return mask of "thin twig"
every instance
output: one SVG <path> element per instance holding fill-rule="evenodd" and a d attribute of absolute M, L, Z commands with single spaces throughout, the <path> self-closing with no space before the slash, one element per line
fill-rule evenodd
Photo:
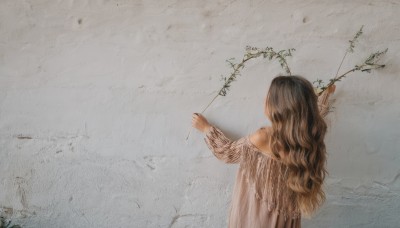
<path fill-rule="evenodd" d="M 337 77 L 340 69 L 344 60 L 348 53 L 352 52 L 354 51 L 355 43 L 360 35 L 362 34 L 362 30 L 364 26 L 365 25 L 362 25 L 358 32 L 355 35 L 352 40 L 349 40 L 350 45 L 348 49 L 346 50 L 345 54 L 342 59 L 340 64 L 335 75 L 335 79 Z"/>
<path fill-rule="evenodd" d="M 336 78 L 340 69 L 345 58 L 348 52 L 346 50 L 346 52 L 342 59 L 338 69 L 337 70 L 335 77 Z"/>

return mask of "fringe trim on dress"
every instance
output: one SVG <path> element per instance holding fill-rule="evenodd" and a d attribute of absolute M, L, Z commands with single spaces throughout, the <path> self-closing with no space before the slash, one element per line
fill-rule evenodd
<path fill-rule="evenodd" d="M 243 151 L 240 167 L 245 178 L 250 187 L 254 192 L 256 198 L 266 203 L 269 211 L 274 210 L 285 217 L 285 220 L 289 218 L 293 219 L 301 217 L 301 213 L 297 205 L 295 193 L 287 187 L 286 183 L 287 173 L 287 167 L 281 162 L 269 155 L 262 152 L 250 141 L 248 136 L 245 141 L 247 145 L 248 149 Z"/>

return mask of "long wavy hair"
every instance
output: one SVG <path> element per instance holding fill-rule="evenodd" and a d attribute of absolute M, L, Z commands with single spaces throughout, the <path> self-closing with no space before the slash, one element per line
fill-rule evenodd
<path fill-rule="evenodd" d="M 271 151 L 276 158 L 284 163 L 287 167 L 287 186 L 296 193 L 296 201 L 301 212 L 308 217 L 325 202 L 325 194 L 322 186 L 327 173 L 326 166 L 326 148 L 324 139 L 328 126 L 320 114 L 318 107 L 318 98 L 311 83 L 306 79 L 300 76 L 288 76 L 278 75 L 272 81 L 266 99 L 266 113 L 270 120 L 272 125 L 271 144 Z"/>

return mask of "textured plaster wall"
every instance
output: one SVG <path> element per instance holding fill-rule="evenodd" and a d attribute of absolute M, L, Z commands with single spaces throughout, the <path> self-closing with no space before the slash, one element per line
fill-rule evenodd
<path fill-rule="evenodd" d="M 397 0 L 371 1 L 198 1 L 62 0 L 0 0 L 0 211 L 26 227 L 225 227 L 237 165 L 227 165 L 216 159 L 207 148 L 200 133 L 194 130 L 187 142 L 185 138 L 191 127 L 191 114 L 202 110 L 221 86 L 220 75 L 229 73 L 225 60 L 231 57 L 241 58 L 246 44 L 261 47 L 271 46 L 277 49 L 297 48 L 289 62 L 293 73 L 302 75 L 312 81 L 318 78 L 328 79 L 334 75 L 352 36 L 364 24 L 364 33 L 353 54 L 343 64 L 342 71 L 350 68 L 374 51 L 390 48 L 382 61 L 388 65 L 385 69 L 370 73 L 355 73 L 339 84 L 334 96 L 336 109 L 329 117 L 330 128 L 326 140 L 328 154 L 327 202 L 312 220 L 303 219 L 303 227 L 399 227 L 400 195 L 400 105 L 399 78 L 400 4 Z M 218 98 L 205 114 L 209 121 L 222 129 L 234 140 L 269 123 L 263 115 L 263 103 L 271 78 L 282 71 L 277 62 L 269 63 L 257 60 L 248 64 L 225 98 Z"/>

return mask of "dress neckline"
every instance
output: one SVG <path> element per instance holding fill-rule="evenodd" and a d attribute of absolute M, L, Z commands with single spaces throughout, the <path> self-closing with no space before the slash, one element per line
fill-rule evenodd
<path fill-rule="evenodd" d="M 249 134 L 246 138 L 247 144 L 255 151 L 261 153 L 261 154 L 271 158 L 273 157 L 269 154 L 261 150 L 255 145 L 251 142 Z"/>

